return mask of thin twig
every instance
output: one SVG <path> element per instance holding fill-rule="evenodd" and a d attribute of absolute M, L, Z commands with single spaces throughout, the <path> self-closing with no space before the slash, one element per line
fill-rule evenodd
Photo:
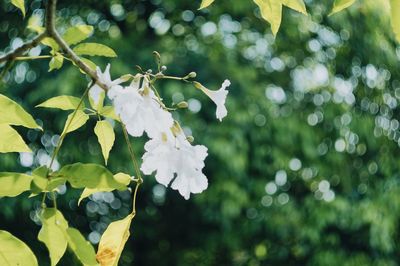
<path fill-rule="evenodd" d="M 56 8 L 57 0 L 48 0 L 46 11 L 46 31 L 49 36 L 52 37 L 69 59 L 73 61 L 79 68 L 93 79 L 100 87 L 106 91 L 108 90 L 108 87 L 98 79 L 97 73 L 93 70 L 79 58 L 79 57 L 70 47 L 60 35 L 56 29 L 55 25 L 56 13 Z"/>
<path fill-rule="evenodd" d="M 65 128 L 62 134 L 61 135 L 57 145 L 53 154 L 49 165 L 49 168 L 50 170 L 56 158 L 64 140 L 64 139 L 68 132 L 68 130 L 78 111 L 82 105 L 85 97 L 86 97 L 90 89 L 94 84 L 94 82 L 91 82 L 83 94 L 77 106 L 72 114 L 71 118 L 68 124 L 66 124 Z M 47 175 L 49 178 L 49 173 Z"/>
<path fill-rule="evenodd" d="M 132 204 L 132 215 L 134 215 L 135 217 L 136 211 L 136 203 L 138 192 L 138 190 L 143 181 L 138 163 L 132 146 L 129 140 L 129 137 L 125 126 L 122 122 L 121 124 L 126 142 L 132 161 L 133 165 L 135 169 L 136 174 L 138 178 L 137 182 L 134 189 Z"/>
<path fill-rule="evenodd" d="M 135 169 L 136 174 L 139 179 L 140 180 L 142 180 L 142 178 L 139 166 L 137 161 L 136 158 L 133 148 L 129 140 L 129 137 L 125 126 L 122 122 L 121 124 L 123 131 L 125 139 L 132 161 L 133 165 Z M 139 184 L 140 182 L 139 180 Z"/>
<path fill-rule="evenodd" d="M 35 47 L 47 36 L 46 32 L 45 32 L 41 34 L 40 34 L 30 41 L 27 42 L 21 46 L 12 51 L 1 57 L 0 58 L 0 63 L 6 62 L 7 61 L 11 61 L 15 59 L 17 57 L 22 55 L 28 50 Z"/>
<path fill-rule="evenodd" d="M 107 91 L 108 87 L 103 83 L 99 79 L 96 72 L 83 62 L 79 57 L 70 47 L 60 35 L 56 29 L 55 25 L 56 15 L 56 8 L 57 0 L 47 0 L 46 10 L 45 31 L 37 36 L 32 40 L 24 44 L 20 47 L 9 53 L 1 57 L 0 58 L 0 63 L 14 60 L 16 57 L 20 56 L 28 50 L 37 46 L 45 37 L 49 37 L 53 38 L 55 42 L 59 45 L 61 49 L 71 61 L 94 80 L 103 90 Z"/>

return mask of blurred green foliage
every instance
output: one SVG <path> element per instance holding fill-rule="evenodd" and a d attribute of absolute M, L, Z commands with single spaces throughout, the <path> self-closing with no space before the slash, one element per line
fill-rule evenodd
<path fill-rule="evenodd" d="M 226 77 L 233 81 L 227 103 L 229 114 L 221 124 L 215 118 L 215 106 L 204 96 L 187 84 L 167 80 L 157 85 L 166 103 L 188 100 L 189 110 L 174 114 L 195 138 L 195 142 L 207 145 L 209 150 L 205 171 L 209 179 L 209 189 L 185 202 L 176 191 L 164 188 L 148 175 L 139 194 L 138 213 L 132 224 L 131 237 L 121 258 L 121 265 L 362 265 L 399 265 L 400 176 L 398 103 L 400 99 L 400 49 L 394 41 L 385 2 L 370 0 L 360 1 L 348 10 L 328 17 L 332 1 L 305 0 L 310 16 L 304 16 L 288 9 L 284 10 L 282 26 L 275 40 L 251 1 L 218 1 L 209 9 L 197 11 L 200 1 L 155 0 L 70 1 L 60 2 L 58 26 L 61 30 L 81 22 L 95 26 L 93 40 L 110 45 L 119 55 L 111 61 L 114 76 L 135 72 L 135 64 L 144 68 L 155 68 L 152 51 L 159 50 L 169 73 L 182 76 L 194 70 L 199 80 L 210 89 L 216 89 Z M 12 154 L 0 155 L 1 171 L 27 171 L 47 162 L 66 119 L 67 113 L 32 108 L 48 98 L 62 94 L 80 96 L 88 82 L 74 67 L 67 64 L 60 70 L 47 73 L 48 61 L 17 62 L 5 76 L 0 92 L 19 102 L 43 124 L 44 133 L 32 130 L 18 129 L 35 152 L 35 156 Z M 78 207 L 79 191 L 64 186 L 58 198 L 59 206 L 72 227 L 77 228 L 95 244 L 109 223 L 128 214 L 131 202 L 129 193 L 107 193 L 91 197 Z M 24 194 L 17 198 L 1 198 L 0 229 L 7 230 L 28 244 L 42 262 L 49 263 L 46 247 L 35 238 L 39 230 L 37 214 L 41 200 Z M 91 121 L 85 127 L 67 137 L 58 159 L 60 165 L 77 162 L 103 162 L 93 129 L 96 121 Z M 0 3 L 0 36 L 2 49 L 10 49 L 32 34 L 14 7 L 6 0 Z M 118 127 L 116 145 L 111 152 L 108 167 L 114 172 L 121 171 L 133 174 L 121 131 Z M 43 15 L 43 1 L 28 1 L 27 15 Z M 145 139 L 132 139 L 137 154 L 142 154 Z M 60 265 L 77 265 L 72 253 L 63 258 Z M 109 61 L 95 61 L 103 67 Z M 40 53 L 40 49 L 35 49 L 31 54 Z"/>

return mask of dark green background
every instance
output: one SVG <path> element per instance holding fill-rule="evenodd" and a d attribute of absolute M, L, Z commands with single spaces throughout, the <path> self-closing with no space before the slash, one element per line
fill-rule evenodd
<path fill-rule="evenodd" d="M 152 51 L 160 51 L 169 74 L 181 76 L 196 70 L 200 82 L 211 89 L 217 89 L 226 77 L 232 82 L 227 103 L 229 114 L 221 123 L 215 119 L 215 106 L 203 95 L 188 84 L 166 81 L 157 85 L 167 104 L 183 98 L 200 100 L 202 109 L 197 113 L 182 109 L 175 117 L 192 130 L 196 143 L 206 145 L 209 149 L 205 170 L 210 188 L 186 201 L 175 191 L 168 189 L 164 192 L 151 176 L 146 176 L 138 197 L 138 213 L 132 225 L 130 238 L 119 265 L 380 265 L 399 265 L 399 238 L 400 199 L 398 105 L 400 98 L 399 66 L 400 50 L 394 40 L 388 15 L 380 1 L 361 1 L 352 8 L 334 16 L 328 17 L 332 1 L 307 1 L 308 17 L 285 8 L 281 30 L 274 40 L 267 23 L 260 19 L 255 5 L 249 0 L 218 1 L 208 10 L 198 12 L 199 0 L 105 1 L 60 1 L 58 27 L 62 29 L 80 21 L 94 24 L 96 31 L 91 40 L 112 46 L 119 56 L 111 60 L 113 76 L 136 72 L 135 65 L 140 65 L 144 69 L 155 68 Z M 42 120 L 45 133 L 17 129 L 37 154 L 51 153 L 54 148 L 47 139 L 61 132 L 67 113 L 62 111 L 38 110 L 34 106 L 51 97 L 62 94 L 80 96 L 88 82 L 69 62 L 59 71 L 47 72 L 48 60 L 16 63 L 5 77 L 0 92 L 18 101 L 38 119 Z M 130 209 L 131 200 L 128 193 L 114 193 L 122 202 L 121 209 L 111 209 L 108 203 L 86 200 L 78 208 L 76 203 L 80 192 L 69 188 L 66 193 L 58 196 L 58 204 L 71 226 L 78 227 L 85 236 L 95 231 L 102 233 L 109 222 L 124 217 Z M 9 231 L 27 243 L 38 257 L 42 265 L 49 264 L 45 246 L 36 239 L 40 226 L 36 223 L 41 197 L 28 199 L 28 193 L 15 198 L 0 198 L 0 228 Z M 84 127 L 68 136 L 58 158 L 61 165 L 76 162 L 102 162 L 101 152 L 93 132 L 94 118 Z M 8 49 L 16 37 L 26 38 L 32 35 L 25 27 L 27 21 L 6 0 L 0 3 L 0 31 L 1 49 Z M 117 139 L 108 166 L 114 172 L 133 172 L 120 129 L 116 127 Z M 20 166 L 18 154 L 0 155 L 1 171 L 29 171 L 33 168 Z M 287 182 L 271 195 L 265 189 L 267 183 L 271 187 L 279 170 L 286 172 Z M 353 89 L 343 99 L 334 82 L 338 85 L 342 79 L 353 83 Z M 323 84 L 314 83 L 322 74 L 312 74 L 315 68 L 328 70 L 330 81 Z M 43 9 L 43 2 L 28 0 L 28 16 Z M 327 183 L 335 194 L 334 201 L 325 201 L 319 187 L 325 191 Z M 59 265 L 79 265 L 71 253 L 66 254 Z M 142 155 L 145 138 L 132 140 L 138 154 Z M 88 203 L 104 211 L 104 215 L 89 211 Z M 282 95 L 284 90 L 285 100 L 276 102 L 269 94 Z M 217 30 L 213 35 L 203 35 L 215 25 Z M 301 161 L 301 169 L 292 166 L 295 158 Z M 94 59 L 103 68 L 109 61 Z M 160 32 L 161 27 L 169 24 L 168 32 Z M 43 46 L 42 55 L 49 52 Z M 157 20 L 166 20 L 157 25 Z"/>

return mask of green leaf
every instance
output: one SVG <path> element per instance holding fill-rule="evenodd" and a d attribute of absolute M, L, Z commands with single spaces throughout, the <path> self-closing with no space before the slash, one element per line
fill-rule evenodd
<path fill-rule="evenodd" d="M 307 12 L 306 7 L 303 0 L 282 0 L 282 4 L 294 10 L 303 14 L 307 15 Z"/>
<path fill-rule="evenodd" d="M 22 13 L 25 18 L 26 13 L 24 0 L 11 0 L 11 3 L 16 7 L 21 10 Z"/>
<path fill-rule="evenodd" d="M 87 25 L 76 25 L 78 26 L 74 26 L 67 29 L 63 36 L 63 39 L 68 43 L 66 44 L 72 45 L 76 44 L 88 38 L 93 32 L 93 26 Z"/>
<path fill-rule="evenodd" d="M 95 193 L 100 192 L 109 192 L 115 190 L 114 188 L 93 189 L 86 188 L 85 188 L 82 193 L 78 201 L 78 205 L 80 205 L 81 201 L 86 198 Z M 119 173 L 115 175 L 114 174 L 114 179 L 123 186 L 118 190 L 126 190 L 131 181 L 131 177 L 128 175 L 124 173 Z"/>
<path fill-rule="evenodd" d="M 4 95 L 0 94 L 0 124 L 4 124 L 22 126 L 29 128 L 38 129 L 42 129 L 35 121 L 31 115 L 25 111 L 22 107 L 12 100 Z"/>
<path fill-rule="evenodd" d="M 37 168 L 32 172 L 33 180 L 30 188 L 32 192 L 32 196 L 34 196 L 43 192 L 49 192 L 53 191 L 59 186 L 65 183 L 66 182 L 65 178 L 61 177 L 52 177 L 51 175 L 49 179 L 47 176 L 49 172 L 50 174 L 50 170 L 45 166 L 40 166 L 42 167 Z"/>
<path fill-rule="evenodd" d="M 400 0 L 392 0 L 390 1 L 391 7 L 391 22 L 393 31 L 395 35 L 397 41 L 400 42 Z"/>
<path fill-rule="evenodd" d="M 55 108 L 63 110 L 73 110 L 77 109 L 80 101 L 80 98 L 72 96 L 61 95 L 63 96 L 58 96 L 51 98 L 44 102 L 36 106 L 37 107 L 50 108 Z M 82 101 L 81 107 L 78 109 L 84 109 L 85 107 L 84 103 Z"/>
<path fill-rule="evenodd" d="M 24 192 L 29 190 L 32 179 L 32 176 L 20 173 L 4 172 L 0 173 L 0 197 L 14 197 L 19 195 Z"/>
<path fill-rule="evenodd" d="M 96 70 L 97 66 L 95 63 L 90 60 L 86 58 L 81 57 L 80 59 L 89 67 L 93 70 Z"/>
<path fill-rule="evenodd" d="M 60 69 L 62 67 L 64 60 L 64 58 L 60 53 L 56 53 L 55 56 L 53 56 L 49 63 L 49 69 L 48 71 L 50 72 L 55 69 Z"/>
<path fill-rule="evenodd" d="M 89 118 L 89 116 L 82 111 L 81 110 L 77 110 L 75 116 L 74 113 L 71 113 L 68 117 L 63 130 L 62 135 L 76 130 L 78 129 L 86 123 Z"/>
<path fill-rule="evenodd" d="M 91 69 L 95 71 L 97 67 L 97 65 L 95 63 L 88 59 L 81 57 L 80 56 L 81 61 L 82 61 Z M 77 65 L 73 62 L 73 63 L 79 70 L 82 74 L 86 74 L 86 72 L 85 72 L 78 67 Z"/>
<path fill-rule="evenodd" d="M 264 19 L 270 23 L 272 32 L 275 37 L 280 27 L 282 19 L 282 6 L 284 5 L 294 10 L 302 13 L 307 14 L 306 8 L 303 0 L 253 0 L 258 5 L 260 9 L 261 15 Z"/>
<path fill-rule="evenodd" d="M 36 13 L 33 13 L 28 20 L 27 27 L 29 29 L 39 34 L 43 33 L 45 30 L 44 26 L 43 28 L 42 25 L 42 19 L 40 15 Z"/>
<path fill-rule="evenodd" d="M 45 37 L 45 38 L 41 40 L 41 42 L 42 44 L 47 46 L 51 48 L 53 52 L 59 51 L 59 49 L 60 49 L 58 44 L 57 44 L 55 40 L 50 37 Z"/>
<path fill-rule="evenodd" d="M 105 45 L 96 43 L 81 43 L 74 47 L 73 50 L 76 54 L 81 55 L 98 56 L 111 57 L 115 57 L 117 56 L 113 49 Z"/>
<path fill-rule="evenodd" d="M 114 179 L 119 183 L 125 186 L 128 186 L 130 184 L 131 180 L 131 176 L 127 174 L 123 173 L 118 173 L 114 175 Z"/>
<path fill-rule="evenodd" d="M 99 112 L 99 114 L 105 117 L 118 121 L 120 121 L 120 119 L 116 113 L 115 114 L 115 110 L 113 106 L 104 106 Z"/>
<path fill-rule="evenodd" d="M 114 130 L 110 123 L 105 120 L 101 120 L 103 121 L 98 121 L 95 126 L 94 131 L 97 137 L 99 144 L 100 144 L 105 163 L 107 166 L 107 163 L 110 151 L 112 148 L 114 144 L 115 138 Z"/>
<path fill-rule="evenodd" d="M 31 152 L 31 149 L 27 146 L 22 138 L 18 133 L 18 132 L 11 127 L 11 126 L 4 124 L 0 124 L 0 153 L 17 152 Z"/>
<path fill-rule="evenodd" d="M 280 27 L 281 22 L 282 18 L 282 4 L 280 0 L 254 0 L 255 3 L 259 6 L 261 14 L 262 17 L 271 24 L 271 29 L 273 34 L 276 35 Z"/>
<path fill-rule="evenodd" d="M 113 266 L 117 266 L 120 257 L 124 247 L 130 235 L 129 229 L 130 229 L 131 222 L 134 216 L 131 214 L 123 219 L 110 223 L 100 240 L 97 255 L 96 254 L 97 261 L 99 261 L 101 265 Z"/>
<path fill-rule="evenodd" d="M 202 9 L 207 7 L 211 5 L 215 0 L 202 0 L 201 5 L 199 9 Z"/>
<path fill-rule="evenodd" d="M 356 0 L 335 0 L 332 11 L 331 12 L 329 15 L 332 15 L 336 13 L 341 11 L 342 10 L 347 8 L 354 4 Z"/>
<path fill-rule="evenodd" d="M 61 170 L 56 173 L 59 177 L 65 177 L 72 187 L 77 188 L 82 188 L 105 189 L 126 189 L 126 186 L 118 182 L 114 179 L 113 174 L 102 165 L 94 164 L 90 164 L 77 163 L 73 164 L 64 166 Z"/>
<path fill-rule="evenodd" d="M 97 261 L 96 260 L 96 255 L 95 251 L 93 247 L 82 235 L 77 229 L 73 228 L 67 228 L 66 230 L 69 248 L 70 248 L 82 264 L 86 266 L 98 265 Z"/>
<path fill-rule="evenodd" d="M 5 266 L 16 266 L 14 265 L 23 266 L 37 266 L 38 264 L 37 260 L 34 254 L 28 246 L 23 242 L 6 231 L 0 230 L 0 265 Z"/>
<path fill-rule="evenodd" d="M 38 235 L 38 239 L 45 244 L 48 250 L 52 266 L 57 264 L 66 251 L 67 246 L 67 242 L 66 229 L 68 228 L 68 224 L 61 212 L 60 212 L 54 208 L 49 208 L 44 210 L 41 216 L 42 227 Z"/>

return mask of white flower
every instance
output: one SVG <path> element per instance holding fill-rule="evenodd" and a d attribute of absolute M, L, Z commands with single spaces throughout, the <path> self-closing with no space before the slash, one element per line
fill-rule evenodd
<path fill-rule="evenodd" d="M 227 110 L 225 106 L 226 99 L 229 92 L 230 91 L 226 90 L 231 84 L 229 80 L 225 80 L 222 85 L 220 89 L 216 91 L 210 90 L 200 85 L 200 89 L 215 103 L 217 107 L 216 112 L 216 117 L 221 121 L 227 114 Z"/>
<path fill-rule="evenodd" d="M 89 91 L 89 95 L 90 97 L 93 101 L 94 105 L 98 106 L 101 96 L 102 92 L 103 94 L 103 89 L 96 84 L 97 85 L 92 86 L 92 87 Z"/>
<path fill-rule="evenodd" d="M 145 131 L 150 138 L 165 132 L 169 131 L 173 124 L 172 115 L 167 111 L 163 109 L 154 93 L 148 86 L 148 82 L 146 78 L 144 78 L 142 88 L 139 90 L 140 82 L 140 78 L 136 78 L 130 86 L 124 87 L 117 85 L 112 87 L 108 92 L 108 96 L 113 102 L 116 114 L 120 116 L 121 120 L 125 125 L 128 132 L 131 136 L 138 137 L 142 136 Z"/>
<path fill-rule="evenodd" d="M 191 193 L 200 193 L 208 187 L 208 181 L 206 177 L 202 172 L 204 165 L 204 161 L 207 156 L 207 148 L 202 145 L 197 145 L 193 146 L 187 141 L 182 131 L 176 138 L 170 131 L 150 140 L 145 145 L 146 152 L 143 156 L 143 162 L 141 167 L 142 173 L 149 175 L 156 171 L 156 180 L 161 184 L 168 186 L 171 182 L 171 188 L 178 191 L 185 199 L 189 199 Z"/>
<path fill-rule="evenodd" d="M 99 81 L 104 84 L 111 90 L 114 86 L 118 85 L 124 81 L 121 79 L 111 80 L 110 71 L 110 64 L 107 64 L 104 74 L 98 66 L 96 69 L 97 76 Z M 98 104 L 101 97 L 101 92 L 102 94 L 103 90 L 98 84 L 96 84 L 92 86 L 92 87 L 89 91 L 89 95 L 92 99 L 95 105 L 97 105 Z"/>

